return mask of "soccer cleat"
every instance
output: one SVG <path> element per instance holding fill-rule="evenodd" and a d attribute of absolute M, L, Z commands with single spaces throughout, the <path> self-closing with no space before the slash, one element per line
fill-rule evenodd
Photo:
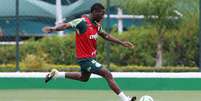
<path fill-rule="evenodd" d="M 136 98 L 137 100 L 136 96 L 134 96 L 130 98 L 129 96 L 129 98 L 130 100 L 128 101 L 136 101 Z"/>
<path fill-rule="evenodd" d="M 133 96 L 131 99 L 131 101 L 136 101 L 137 97 L 136 99 L 136 96 Z"/>
<path fill-rule="evenodd" d="M 57 76 L 59 71 L 56 69 L 52 69 L 51 72 L 50 72 L 46 75 L 45 82 L 46 83 L 47 83 L 54 78 L 55 78 L 56 74 Z"/>

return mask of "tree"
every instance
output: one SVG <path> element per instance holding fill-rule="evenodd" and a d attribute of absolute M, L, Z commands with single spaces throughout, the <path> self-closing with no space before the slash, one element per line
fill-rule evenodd
<path fill-rule="evenodd" d="M 144 21 L 148 24 L 145 25 L 148 25 L 155 26 L 156 29 L 158 34 L 157 40 L 156 59 L 156 67 L 161 67 L 163 64 L 163 49 L 164 37 L 164 33 L 168 30 L 174 28 L 179 25 L 178 20 L 177 10 L 175 8 L 175 0 L 126 0 L 122 5 L 121 3 L 122 8 L 126 9 L 129 13 L 136 15 L 144 15 L 145 19 Z"/>

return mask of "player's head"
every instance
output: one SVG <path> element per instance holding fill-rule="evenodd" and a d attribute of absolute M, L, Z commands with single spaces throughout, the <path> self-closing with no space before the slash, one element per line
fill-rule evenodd
<path fill-rule="evenodd" d="M 91 8 L 91 12 L 92 18 L 98 22 L 99 22 L 104 18 L 105 10 L 104 6 L 103 5 L 99 3 L 95 3 Z"/>

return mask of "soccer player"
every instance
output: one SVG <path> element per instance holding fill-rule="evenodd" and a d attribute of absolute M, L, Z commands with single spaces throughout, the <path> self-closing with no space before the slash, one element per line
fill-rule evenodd
<path fill-rule="evenodd" d="M 56 69 L 52 69 L 50 73 L 48 73 L 45 79 L 46 83 L 53 78 L 56 78 L 61 77 L 70 79 L 77 80 L 84 82 L 87 82 L 89 79 L 91 74 L 93 73 L 102 76 L 107 82 L 110 88 L 119 96 L 122 101 L 135 101 L 137 97 L 129 97 L 124 94 L 114 80 L 112 75 L 110 71 L 109 71 L 105 68 L 100 63 L 96 61 L 96 39 L 98 35 L 102 37 L 104 39 L 121 45 L 128 48 L 132 48 L 135 46 L 131 43 L 126 41 L 122 41 L 103 31 L 101 24 L 104 17 L 105 11 L 105 9 L 103 5 L 99 3 L 95 3 L 91 8 L 90 16 L 89 14 L 88 16 L 85 15 L 80 18 L 71 21 L 67 23 L 61 23 L 58 25 L 53 27 L 47 26 L 43 28 L 43 31 L 47 33 L 51 32 L 60 31 L 71 28 L 74 28 L 76 31 L 76 57 L 77 61 L 80 66 L 81 70 L 81 72 L 60 72 Z"/>

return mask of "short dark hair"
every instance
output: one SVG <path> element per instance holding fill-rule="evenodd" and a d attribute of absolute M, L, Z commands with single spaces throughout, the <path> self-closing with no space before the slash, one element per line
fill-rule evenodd
<path fill-rule="evenodd" d="M 93 4 L 91 8 L 91 12 L 93 12 L 95 10 L 101 9 L 105 9 L 105 7 L 100 3 L 97 3 Z"/>

